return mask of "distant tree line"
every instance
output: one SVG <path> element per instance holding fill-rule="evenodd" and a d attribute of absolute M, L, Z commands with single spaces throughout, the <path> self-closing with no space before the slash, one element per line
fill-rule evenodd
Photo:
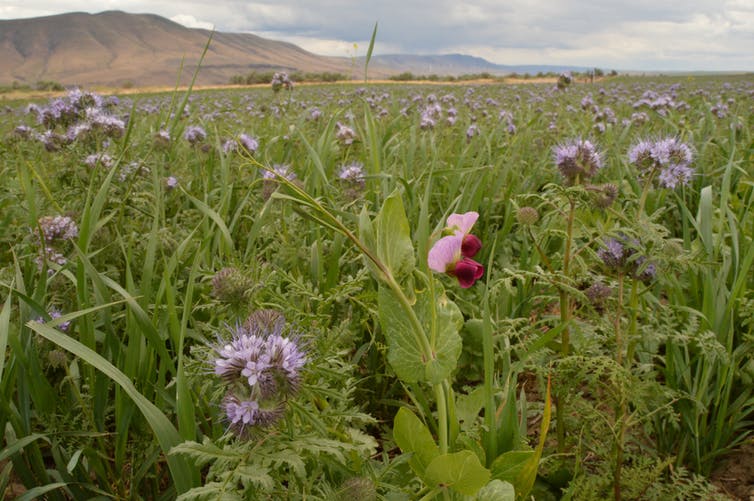
<path fill-rule="evenodd" d="M 330 72 L 302 72 L 298 71 L 288 73 L 289 78 L 295 83 L 302 82 L 326 82 L 347 81 L 351 79 L 348 75 L 342 73 Z M 230 78 L 230 83 L 236 85 L 268 84 L 271 83 L 275 71 L 252 71 L 244 75 L 236 75 Z"/>
<path fill-rule="evenodd" d="M 539 72 L 534 75 L 527 73 L 520 74 L 515 72 L 502 76 L 485 72 L 457 75 L 447 75 L 443 76 L 435 74 L 422 75 L 418 75 L 411 72 L 402 72 L 402 73 L 388 77 L 392 81 L 447 81 L 451 82 L 458 81 L 486 80 L 501 81 L 511 78 L 517 79 L 548 78 L 557 78 L 560 73 L 552 72 Z M 592 70 L 581 72 L 570 72 L 574 78 L 583 79 L 592 77 L 597 78 L 606 77 L 605 71 L 598 68 Z M 606 75 L 612 77 L 619 75 L 616 70 L 612 70 Z"/>
<path fill-rule="evenodd" d="M 4 85 L 0 86 L 0 93 L 4 92 L 19 91 L 62 91 L 66 89 L 61 83 L 53 81 L 41 80 L 33 84 L 24 84 L 14 80 L 11 85 Z"/>

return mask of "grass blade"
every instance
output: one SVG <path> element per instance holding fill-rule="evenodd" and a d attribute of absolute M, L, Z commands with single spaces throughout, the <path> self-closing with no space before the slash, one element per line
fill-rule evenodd
<path fill-rule="evenodd" d="M 162 450 L 166 456 L 173 481 L 179 493 L 185 492 L 192 487 L 195 470 L 183 457 L 168 455 L 171 448 L 181 443 L 182 439 L 174 426 L 162 411 L 140 393 L 126 375 L 102 356 L 76 340 L 46 325 L 31 320 L 26 326 L 53 343 L 82 359 L 108 377 L 115 383 L 119 385 L 134 402 L 140 410 L 153 431 Z"/>

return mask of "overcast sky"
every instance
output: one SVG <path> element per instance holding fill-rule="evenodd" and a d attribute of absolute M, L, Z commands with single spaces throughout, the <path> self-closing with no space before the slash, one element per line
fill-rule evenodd
<path fill-rule="evenodd" d="M 379 22 L 375 54 L 405 53 L 420 54 L 459 53 L 478 56 L 499 64 L 548 64 L 586 66 L 623 70 L 754 70 L 754 0 L 448 0 L 214 0 L 210 1 L 192 0 L 99 0 L 93 10 L 91 1 L 63 0 L 0 0 L 0 19 L 35 17 L 73 11 L 96 12 L 115 9 L 133 13 L 156 13 L 190 27 L 213 28 L 225 32 L 250 32 L 269 38 L 293 42 L 314 53 L 341 56 L 364 55 L 375 21 Z"/>

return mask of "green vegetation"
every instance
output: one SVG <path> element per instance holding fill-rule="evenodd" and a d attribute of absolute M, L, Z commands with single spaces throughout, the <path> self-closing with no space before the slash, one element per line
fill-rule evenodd
<path fill-rule="evenodd" d="M 332 72 L 296 72 L 289 73 L 290 79 L 294 82 L 302 82 L 315 83 L 345 81 L 351 80 L 349 76 L 344 74 Z M 270 84 L 276 71 L 268 71 L 260 72 L 255 70 L 244 75 L 237 75 L 230 78 L 230 83 L 234 85 Z"/>
<path fill-rule="evenodd" d="M 51 102 L 12 103 L 0 127 L 0 353 L 0 493 L 6 499 L 271 499 L 604 500 L 727 499 L 712 481 L 720 462 L 752 439 L 754 411 L 754 217 L 754 77 L 645 79 L 620 76 L 586 86 L 580 77 L 542 85 L 330 85 L 135 95 L 116 98 L 78 91 Z"/>

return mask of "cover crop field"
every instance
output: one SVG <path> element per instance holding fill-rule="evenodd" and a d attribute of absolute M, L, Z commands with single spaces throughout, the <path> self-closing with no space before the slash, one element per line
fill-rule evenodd
<path fill-rule="evenodd" d="M 329 85 L 300 87 L 279 74 L 270 87 L 107 97 L 78 88 L 50 101 L 6 103 L 0 115 L 0 432 L 0 492 L 8 499 L 149 499 L 470 500 L 745 499 L 748 479 L 720 468 L 750 446 L 754 423 L 754 77 L 618 78 L 584 85 L 563 74 L 556 84 L 492 85 Z"/>

